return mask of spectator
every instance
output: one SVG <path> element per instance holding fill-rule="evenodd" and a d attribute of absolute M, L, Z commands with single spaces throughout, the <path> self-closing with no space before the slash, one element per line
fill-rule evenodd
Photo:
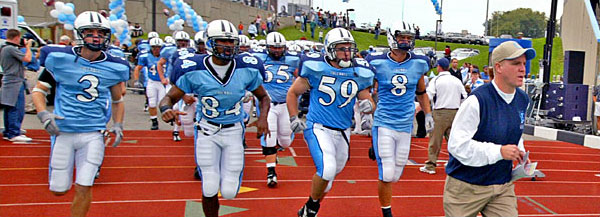
<path fill-rule="evenodd" d="M 316 16 L 315 19 L 311 20 L 310 26 L 311 32 L 311 38 L 314 39 L 314 32 L 316 28 Z"/>
<path fill-rule="evenodd" d="M 256 29 L 260 29 L 261 20 L 262 20 L 260 15 L 258 13 L 255 20 Z"/>
<path fill-rule="evenodd" d="M 263 21 L 261 24 L 261 34 L 266 36 L 267 34 L 267 27 L 266 22 Z"/>
<path fill-rule="evenodd" d="M 594 116 L 596 116 L 596 122 L 597 120 L 596 127 L 596 135 L 600 135 L 600 84 L 594 87 L 593 96 L 594 103 L 595 107 L 594 112 Z"/>
<path fill-rule="evenodd" d="M 377 40 L 380 32 L 380 26 L 381 24 L 380 19 L 378 19 L 376 25 L 375 24 L 374 35 L 374 39 Z"/>
<path fill-rule="evenodd" d="M 323 29 L 320 29 L 319 34 L 319 42 L 321 42 L 322 44 L 323 40 Z"/>
<path fill-rule="evenodd" d="M 491 55 L 492 63 L 497 75 L 491 83 L 482 86 L 464 101 L 456 115 L 448 145 L 449 159 L 446 168 L 446 178 L 443 197 L 445 216 L 476 216 L 480 213 L 484 216 L 518 216 L 514 182 L 511 181 L 511 171 L 514 161 L 522 162 L 525 151 L 522 137 L 525 113 L 530 100 L 525 92 L 519 88 L 523 83 L 526 61 L 535 57 L 535 51 L 531 48 L 525 49 L 513 41 L 507 41 L 496 47 Z"/>
<path fill-rule="evenodd" d="M 451 61 L 451 68 L 448 69 L 449 73 L 460 80 L 462 83 L 462 75 L 458 67 L 458 60 L 456 58 L 452 58 Z M 438 74 L 439 76 L 439 71 Z"/>
<path fill-rule="evenodd" d="M 256 26 L 254 22 L 253 22 L 249 25 L 248 29 L 248 33 L 251 39 L 254 39 L 257 35 L 257 30 Z"/>
<path fill-rule="evenodd" d="M 438 156 L 441 148 L 441 144 L 444 136 L 448 141 L 452 124 L 452 123 L 462 100 L 466 98 L 467 94 L 462 83 L 454 78 L 448 71 L 449 67 L 449 62 L 445 57 L 437 61 L 438 65 L 437 68 L 439 73 L 438 76 L 431 80 L 427 88 L 427 93 L 430 99 L 433 99 L 433 117 L 435 125 L 430 138 L 428 150 L 428 159 L 425 163 L 425 166 L 421 167 L 419 171 L 430 174 L 436 174 L 436 169 Z"/>
<path fill-rule="evenodd" d="M 516 39 L 523 39 L 523 33 L 522 32 L 518 32 L 517 35 Z"/>
<path fill-rule="evenodd" d="M 444 53 L 446 58 L 450 59 L 451 57 L 451 49 L 449 45 L 446 45 L 445 48 Z"/>
<path fill-rule="evenodd" d="M 25 54 L 19 50 L 20 38 L 21 34 L 19 30 L 15 29 L 9 29 L 6 33 L 6 44 L 2 49 L 0 53 L 0 64 L 3 70 L 2 84 L 0 88 L 0 102 L 4 107 L 4 124 L 5 128 L 3 134 L 4 139 L 14 142 L 28 142 L 33 139 L 21 134 L 21 126 L 24 116 L 25 90 L 26 86 L 24 73 L 25 69 L 23 62 L 31 62 L 32 58 L 31 46 L 33 42 L 32 38 L 23 42 L 25 49 Z"/>
<path fill-rule="evenodd" d="M 269 14 L 267 18 L 266 27 L 266 33 L 271 33 L 269 32 L 273 31 L 273 18 L 271 14 Z"/>
<path fill-rule="evenodd" d="M 244 26 L 242 22 L 243 21 L 240 21 L 238 27 L 239 31 L 239 35 L 243 35 L 243 32 Z"/>
<path fill-rule="evenodd" d="M 478 69 L 477 68 L 473 68 L 471 72 L 471 77 L 467 85 L 468 86 L 470 91 L 468 92 L 470 93 L 476 89 L 477 88 L 481 86 L 486 83 L 480 78 L 480 73 Z"/>
<path fill-rule="evenodd" d="M 420 27 L 418 26 L 416 26 L 414 27 L 415 31 L 415 39 L 420 39 Z"/>
<path fill-rule="evenodd" d="M 490 80 L 489 71 L 489 67 L 486 65 L 483 66 L 483 71 L 481 73 L 480 78 L 486 83 L 488 83 Z"/>
<path fill-rule="evenodd" d="M 59 39 L 59 45 L 65 45 L 70 46 L 71 44 L 71 39 L 70 37 L 66 35 L 62 35 Z"/>
<path fill-rule="evenodd" d="M 39 76 L 38 71 L 40 68 L 39 62 L 36 60 L 39 55 L 39 48 L 37 51 L 32 53 L 32 58 L 30 62 L 24 62 L 25 69 L 24 76 L 26 80 L 26 89 L 27 87 L 26 93 L 29 93 L 25 97 L 25 114 L 37 114 L 32 99 L 31 94 L 34 88 L 37 83 L 38 77 Z M 27 51 L 25 47 L 21 46 L 20 51 L 26 53 Z"/>

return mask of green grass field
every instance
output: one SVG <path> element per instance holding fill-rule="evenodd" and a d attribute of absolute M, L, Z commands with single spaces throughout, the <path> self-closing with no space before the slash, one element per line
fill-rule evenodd
<path fill-rule="evenodd" d="M 479 66 L 487 65 L 489 52 L 489 46 L 464 44 L 440 42 L 437 45 L 437 50 L 443 50 L 447 44 L 453 49 L 460 48 L 468 48 L 477 49 L 480 51 L 480 55 L 475 56 L 459 61 L 460 66 L 466 61 Z M 352 33 L 357 43 L 358 49 L 363 50 L 368 49 L 368 45 L 381 46 L 387 46 L 387 41 L 385 36 L 379 36 L 378 40 L 374 40 L 374 35 L 369 33 L 353 31 Z M 551 75 L 563 75 L 563 71 L 564 55 L 562 49 L 562 42 L 560 38 L 554 38 L 553 54 L 551 64 Z M 323 29 L 319 28 L 315 29 L 315 37 L 313 40 L 310 36 L 310 32 L 302 32 L 292 26 L 280 29 L 279 32 L 285 36 L 287 40 L 297 40 L 303 37 L 313 41 L 318 41 L 319 32 Z M 533 40 L 533 47 L 536 51 L 537 55 L 531 62 L 531 75 L 537 75 L 539 71 L 539 61 L 543 56 L 543 47 L 545 43 L 545 38 L 537 38 Z M 430 41 L 416 40 L 416 47 L 434 47 L 435 42 Z M 323 30 L 323 35 L 326 35 L 328 30 Z M 264 36 L 259 36 L 258 39 L 264 39 Z"/>

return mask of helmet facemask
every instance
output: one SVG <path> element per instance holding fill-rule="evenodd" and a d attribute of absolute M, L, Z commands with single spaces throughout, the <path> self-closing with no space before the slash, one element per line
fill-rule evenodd
<path fill-rule="evenodd" d="M 401 31 L 397 30 L 393 32 L 389 31 L 388 34 L 388 42 L 390 46 L 390 49 L 393 50 L 398 49 L 407 52 L 413 49 L 414 48 L 415 40 L 415 34 L 409 31 Z"/>
<path fill-rule="evenodd" d="M 233 38 L 211 38 L 208 40 L 209 46 L 212 50 L 212 55 L 220 59 L 224 60 L 229 61 L 235 58 L 235 56 L 239 51 L 239 41 L 237 37 Z M 234 42 L 233 43 L 233 45 L 227 45 L 222 43 L 226 41 Z"/>
<path fill-rule="evenodd" d="M 327 57 L 331 60 L 337 62 L 340 67 L 345 68 L 350 67 L 352 66 L 352 62 L 358 52 L 358 50 L 356 46 L 356 43 L 352 41 L 342 41 L 338 43 L 331 43 L 326 49 Z M 336 48 L 338 44 L 350 44 L 350 46 L 344 46 L 337 48 Z"/>
<path fill-rule="evenodd" d="M 76 30 L 78 44 L 84 46 L 88 49 L 92 51 L 98 51 L 105 50 L 109 47 L 110 43 L 111 35 L 111 31 L 112 30 L 96 26 L 84 26 L 77 29 Z M 91 30 L 93 29 L 98 29 L 98 33 L 95 37 L 93 33 L 88 32 L 86 34 L 86 30 Z M 92 38 L 92 42 L 87 42 L 85 38 Z M 95 42 L 97 38 L 98 42 Z"/>
<path fill-rule="evenodd" d="M 283 57 L 286 50 L 286 46 L 284 44 L 283 46 L 279 45 L 267 45 L 267 51 L 269 55 L 272 59 L 277 60 L 281 59 Z"/>

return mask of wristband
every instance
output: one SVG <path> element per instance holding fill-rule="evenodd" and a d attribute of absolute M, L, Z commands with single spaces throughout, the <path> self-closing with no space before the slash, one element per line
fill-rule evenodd
<path fill-rule="evenodd" d="M 172 109 L 172 106 L 166 105 L 162 105 L 164 106 L 160 106 L 159 109 L 161 113 L 163 113 L 170 109 Z"/>

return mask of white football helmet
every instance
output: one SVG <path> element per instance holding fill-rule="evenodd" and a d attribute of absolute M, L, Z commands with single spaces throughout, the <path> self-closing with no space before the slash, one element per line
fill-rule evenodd
<path fill-rule="evenodd" d="M 352 61 L 358 52 L 355 41 L 353 37 L 349 31 L 343 28 L 338 27 L 333 29 L 329 31 L 325 37 L 325 53 L 327 57 L 331 60 L 338 62 L 339 65 L 344 68 L 352 66 Z M 351 59 L 348 61 L 342 60 L 338 58 L 336 53 L 335 48 L 337 44 L 342 44 L 345 43 L 350 43 L 351 45 L 350 51 L 351 55 Z"/>
<path fill-rule="evenodd" d="M 239 41 L 237 29 L 235 27 L 232 23 L 226 20 L 214 20 L 207 25 L 206 32 L 207 41 L 206 42 L 208 50 L 215 56 L 221 59 L 229 60 L 233 59 L 238 52 L 239 47 L 238 45 Z M 233 40 L 235 46 L 229 46 L 221 45 L 217 44 L 216 40 Z M 221 52 L 218 51 L 218 47 L 222 48 Z M 229 52 L 229 54 L 226 53 Z"/>
<path fill-rule="evenodd" d="M 388 46 L 389 44 L 390 49 L 399 49 L 407 51 L 411 50 L 414 48 L 415 40 L 415 34 L 413 30 L 410 26 L 410 23 L 408 26 L 403 22 L 398 22 L 394 24 L 390 27 L 392 28 L 388 29 L 387 36 Z M 401 35 L 410 36 L 411 39 L 410 39 L 408 43 L 404 42 L 400 43 L 397 41 L 397 37 Z"/>
<path fill-rule="evenodd" d="M 284 54 L 286 50 L 286 40 L 284 36 L 281 33 L 277 32 L 270 32 L 272 33 L 268 33 L 266 37 L 266 41 L 267 53 L 274 58 L 277 59 L 281 58 Z M 271 49 L 274 48 L 284 48 L 280 51 L 276 51 Z"/>
<path fill-rule="evenodd" d="M 171 36 L 165 36 L 164 41 L 165 43 L 170 44 L 174 44 L 172 45 L 176 44 L 176 43 L 175 39 Z"/>
<path fill-rule="evenodd" d="M 190 37 L 188 33 L 183 31 L 178 31 L 173 34 L 173 38 L 177 41 L 180 40 L 190 40 Z"/>
<path fill-rule="evenodd" d="M 85 47 L 93 51 L 97 51 L 104 50 L 109 47 L 110 43 L 111 35 L 111 29 L 109 21 L 103 16 L 99 13 L 94 11 L 85 11 L 77 16 L 74 22 L 75 39 L 77 44 Z M 104 40 L 101 44 L 89 43 L 85 42 L 84 38 L 93 36 L 82 35 L 85 29 L 98 29 L 104 32 Z"/>
<path fill-rule="evenodd" d="M 158 33 L 153 31 L 154 32 L 149 32 L 148 34 L 148 38 L 149 40 L 153 38 L 158 38 L 160 37 Z"/>
<path fill-rule="evenodd" d="M 240 35 L 238 36 L 239 40 L 239 52 L 248 52 L 250 50 L 251 46 L 251 42 L 249 38 L 245 35 Z"/>
<path fill-rule="evenodd" d="M 149 44 L 151 47 L 158 46 L 160 47 L 163 46 L 163 40 L 159 38 L 153 38 L 149 40 Z"/>
<path fill-rule="evenodd" d="M 205 31 L 200 31 L 196 33 L 194 37 L 194 41 L 197 43 L 205 43 L 206 39 L 205 41 Z"/>

